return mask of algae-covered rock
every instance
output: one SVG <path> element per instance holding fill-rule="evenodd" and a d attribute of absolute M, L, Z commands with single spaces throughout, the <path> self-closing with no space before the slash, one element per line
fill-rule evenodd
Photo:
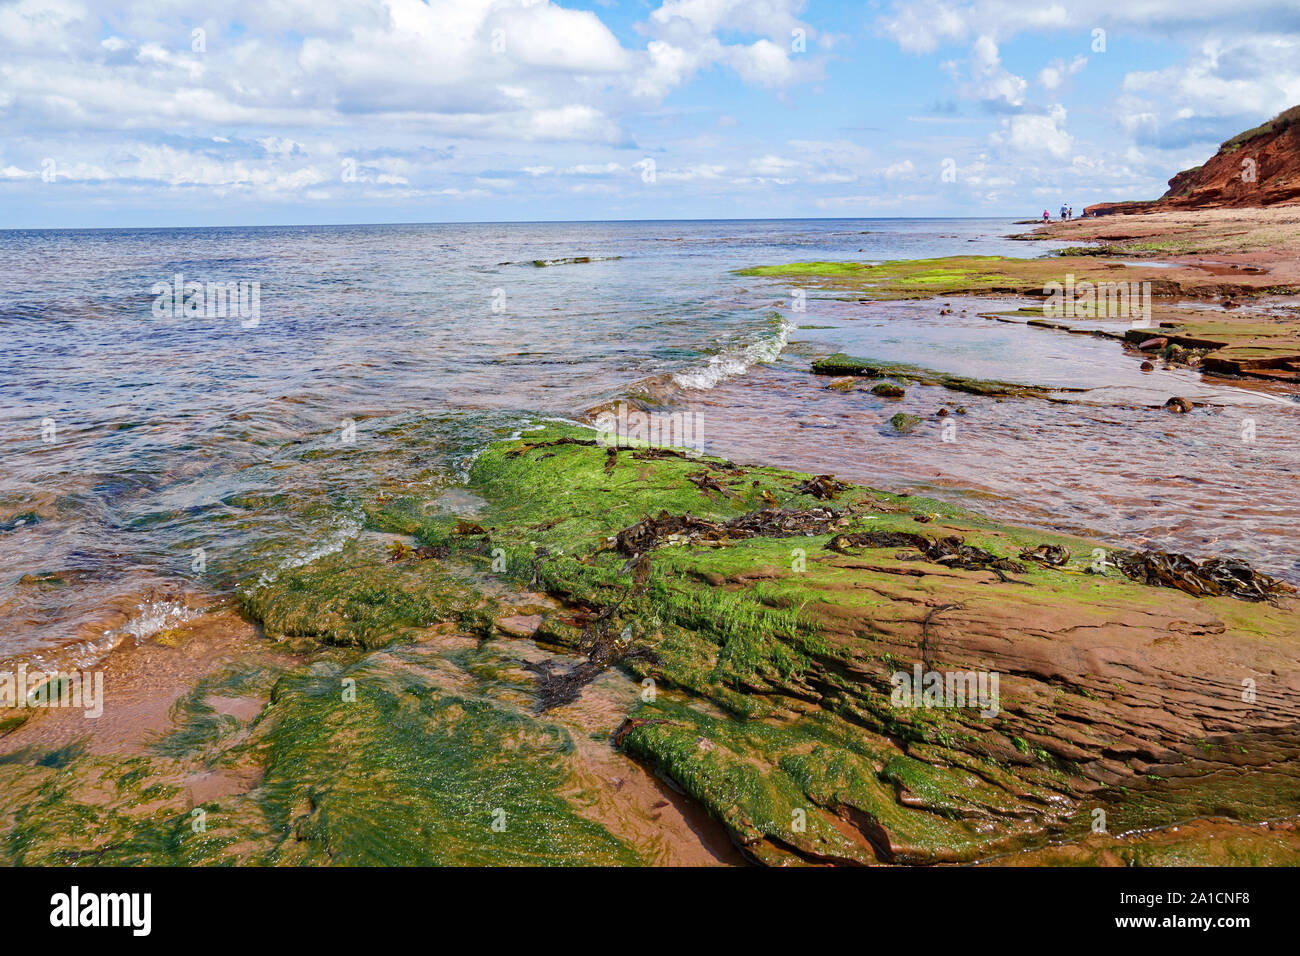
<path fill-rule="evenodd" d="M 892 416 L 888 421 L 889 426 L 898 434 L 907 434 L 914 430 L 923 420 L 919 417 L 911 414 L 899 412 Z"/>
<path fill-rule="evenodd" d="M 642 552 L 619 551 L 620 531 L 655 513 L 699 516 L 721 529 L 769 507 L 764 492 L 786 503 L 805 477 L 696 456 L 622 455 L 607 472 L 603 449 L 546 443 L 571 432 L 558 428 L 529 434 L 529 446 L 498 444 L 481 456 L 470 475 L 474 489 L 491 503 L 488 518 L 500 543 L 526 538 L 547 555 L 520 547 L 509 571 L 541 581 L 556 596 L 610 610 L 652 653 L 625 664 L 638 678 L 653 678 L 662 695 L 634 709 L 618 734 L 621 746 L 708 807 L 752 858 L 761 861 L 908 862 L 977 860 L 1089 835 L 1094 809 L 1105 808 L 1114 832 L 1193 819 L 1213 803 L 1254 821 L 1284 814 L 1300 776 L 1289 769 L 1256 782 L 1256 796 L 1225 796 L 1215 781 L 1234 765 L 1294 761 L 1300 742 L 1265 731 L 1300 716 L 1300 701 L 1286 689 L 1296 674 L 1293 602 L 1251 606 L 1228 598 L 1198 598 L 1134 583 L 1116 575 L 1085 574 L 1097 543 L 1000 526 L 940 503 L 845 486 L 834 501 L 839 518 L 823 532 L 722 539 L 712 532 Z M 900 679 L 923 675 L 1000 677 L 990 706 L 932 705 L 898 698 Z M 1265 670 L 1275 668 L 1268 711 L 1241 701 L 1239 678 Z M 926 532 L 961 543 L 918 553 L 892 542 L 915 534 L 914 514 L 933 515 Z M 1085 556 L 1056 566 L 1010 560 L 1034 549 Z M 711 495 L 693 479 L 702 468 L 735 494 Z M 1195 665 L 1170 634 L 1217 636 L 1194 645 Z M 866 543 L 841 552 L 828 547 L 837 535 Z M 982 556 L 968 568 L 947 559 L 968 553 Z"/>
<path fill-rule="evenodd" d="M 878 382 L 872 386 L 870 390 L 872 394 L 882 397 L 891 398 L 905 398 L 906 392 L 902 386 L 892 382 Z"/>
<path fill-rule="evenodd" d="M 849 356 L 842 352 L 812 362 L 812 372 L 819 375 L 855 376 L 873 379 L 891 379 L 901 382 L 944 387 L 952 390 L 991 397 L 1024 397 L 1047 398 L 1053 390 L 1043 386 L 982 379 L 940 372 L 913 365 Z M 891 381 L 880 385 L 894 385 Z"/>
<path fill-rule="evenodd" d="M 528 675 L 500 650 L 467 637 L 362 654 L 351 651 L 279 672 L 239 670 L 204 681 L 177 707 L 178 726 L 144 756 L 91 755 L 80 748 L 18 751 L 0 756 L 0 865 L 198 865 L 384 865 L 635 864 L 642 859 L 634 849 L 583 813 L 585 806 L 574 798 L 574 742 L 567 729 L 529 713 Z M 211 693 L 266 693 L 266 704 L 250 722 L 215 713 L 205 702 Z M 197 799 L 196 780 L 214 777 L 230 782 Z"/>
<path fill-rule="evenodd" d="M 373 556 L 363 557 L 351 549 L 343 555 L 333 555 L 304 567 L 283 572 L 274 580 L 248 591 L 243 600 L 246 611 L 263 625 L 269 636 L 280 638 L 304 637 L 335 645 L 373 648 L 442 622 L 453 622 L 470 629 L 491 627 L 490 602 L 432 562 L 397 564 Z"/>
<path fill-rule="evenodd" d="M 423 667 L 419 652 L 398 652 L 394 655 L 372 655 L 348 667 L 290 675 L 279 683 L 255 745 L 267 763 L 266 777 L 254 795 L 273 830 L 294 835 L 276 850 L 275 862 L 357 865 L 408 865 L 581 863 L 598 865 L 637 862 L 636 854 L 597 823 L 584 819 L 559 792 L 567 780 L 566 760 L 574 744 L 562 727 L 538 720 L 494 694 L 453 690 L 437 670 Z M 343 701 L 344 680 L 355 681 L 355 701 Z M 477 652 L 482 664 L 493 663 L 491 652 Z"/>
<path fill-rule="evenodd" d="M 752 860 L 765 863 L 930 863 L 1036 859 L 1042 862 L 1275 862 L 1296 859 L 1294 830 L 1243 825 L 1287 817 L 1300 799 L 1300 704 L 1295 599 L 1280 593 L 1254 603 L 1134 581 L 1095 558 L 1098 542 L 998 524 L 945 503 L 673 449 L 601 447 L 575 426 L 554 425 L 488 446 L 473 462 L 468 484 L 484 503 L 474 521 L 485 533 L 455 535 L 426 502 L 399 499 L 373 508 L 371 525 L 437 543 L 437 558 L 360 543 L 251 589 L 245 605 L 273 637 L 294 636 L 293 655 L 202 680 L 174 709 L 176 727 L 139 756 L 97 755 L 77 746 L 0 753 L 0 863 L 468 864 L 637 863 L 654 856 L 592 814 L 581 754 L 613 745 L 705 807 Z M 589 708 L 599 724 L 578 737 L 545 707 L 545 686 L 559 674 L 580 698 L 586 681 L 618 670 L 637 681 L 616 705 Z M 524 588 L 550 595 L 532 640 L 571 650 L 570 670 L 524 657 L 530 637 L 495 638 L 492 623 L 541 604 L 505 600 Z M 1234 828 L 1222 844 L 1198 829 L 1180 841 L 1172 827 L 1208 817 Z M 217 711 L 213 698 L 256 697 L 255 717 Z M 1109 835 L 1092 832 L 1103 809 Z"/>

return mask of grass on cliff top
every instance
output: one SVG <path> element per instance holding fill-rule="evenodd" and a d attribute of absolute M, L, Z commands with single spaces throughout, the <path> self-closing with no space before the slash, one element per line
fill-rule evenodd
<path fill-rule="evenodd" d="M 1283 111 L 1264 123 L 1258 126 L 1240 133 L 1224 142 L 1220 148 L 1221 151 L 1232 151 L 1240 147 L 1250 140 L 1260 136 L 1275 132 L 1280 132 L 1300 120 L 1300 104 Z"/>

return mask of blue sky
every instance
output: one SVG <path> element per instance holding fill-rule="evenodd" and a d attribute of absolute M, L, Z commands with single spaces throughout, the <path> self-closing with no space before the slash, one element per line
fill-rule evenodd
<path fill-rule="evenodd" d="M 1300 101 L 1300 7 L 1291 0 L 1142 0 L 1028 3 L 1005 0 L 906 0 L 863 4 L 811 0 L 250 0 L 0 0 L 0 228 L 418 221 L 973 215 L 1034 216 L 1045 208 L 1160 195 L 1173 172 L 1201 162 L 1226 138 Z"/>

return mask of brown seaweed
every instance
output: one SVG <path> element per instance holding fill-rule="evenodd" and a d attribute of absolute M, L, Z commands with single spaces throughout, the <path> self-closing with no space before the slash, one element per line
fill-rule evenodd
<path fill-rule="evenodd" d="M 810 478 L 796 486 L 794 491 L 799 494 L 808 494 L 820 500 L 834 500 L 841 491 L 845 490 L 850 486 L 835 479 L 833 475 L 819 475 Z"/>
<path fill-rule="evenodd" d="M 949 566 L 972 570 L 989 569 L 998 572 L 1025 572 L 1025 567 L 1017 562 L 997 556 L 986 550 L 966 544 L 962 538 L 949 536 L 934 540 L 920 534 L 908 532 L 875 531 L 838 535 L 826 544 L 827 549 L 849 554 L 853 548 L 888 548 L 911 547 L 921 552 L 927 560 Z"/>
<path fill-rule="evenodd" d="M 663 510 L 656 516 L 645 518 L 615 535 L 614 548 L 631 559 L 648 552 L 666 541 L 677 540 L 686 543 L 715 543 L 761 536 L 778 537 L 825 534 L 847 523 L 852 517 L 831 509 L 816 507 L 809 509 L 766 508 L 744 514 L 725 521 L 714 521 L 689 514 L 673 515 Z"/>
<path fill-rule="evenodd" d="M 1027 548 L 1020 551 L 1019 556 L 1022 560 L 1035 562 L 1051 567 L 1062 567 L 1069 561 L 1070 553 L 1065 547 L 1057 545 L 1040 544 L 1032 548 Z"/>
<path fill-rule="evenodd" d="M 447 545 L 411 547 L 401 541 L 394 541 L 388 546 L 388 563 L 396 563 L 413 558 L 421 560 L 438 559 L 446 558 L 450 554 L 450 549 Z"/>
<path fill-rule="evenodd" d="M 1116 555 L 1115 566 L 1128 577 L 1143 584 L 1173 588 L 1197 596 L 1230 596 L 1241 600 L 1264 601 L 1277 594 L 1294 592 L 1296 588 L 1253 568 L 1246 560 L 1218 557 L 1199 562 L 1185 554 L 1157 551 L 1138 552 L 1121 552 Z"/>

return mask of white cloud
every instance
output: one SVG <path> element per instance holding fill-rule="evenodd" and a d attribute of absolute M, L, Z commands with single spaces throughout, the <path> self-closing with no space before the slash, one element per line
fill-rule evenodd
<path fill-rule="evenodd" d="M 769 154 L 750 162 L 748 171 L 754 175 L 771 177 L 788 176 L 802 169 L 804 165 L 800 162 Z"/>
<path fill-rule="evenodd" d="M 1177 104 L 1170 119 L 1187 119 L 1191 115 L 1238 115 L 1246 110 L 1275 113 L 1300 101 L 1300 36 L 1256 35 L 1236 38 L 1217 38 L 1205 41 L 1188 61 L 1162 70 L 1132 72 L 1125 77 L 1123 87 L 1125 91 Z"/>
<path fill-rule="evenodd" d="M 1027 84 L 1024 79 L 1003 67 L 996 42 L 990 36 L 981 35 L 974 41 L 970 63 L 970 94 L 981 100 L 999 102 L 1007 106 L 1018 107 L 1023 104 Z"/>
<path fill-rule="evenodd" d="M 1057 103 L 1045 114 L 1022 114 L 1005 118 L 1001 122 L 1001 129 L 990 136 L 992 142 L 1008 148 L 1015 153 L 1034 155 L 1046 155 L 1057 160 L 1063 160 L 1069 157 L 1073 144 L 1073 138 L 1065 129 L 1066 109 Z"/>
<path fill-rule="evenodd" d="M 1050 92 L 1059 88 L 1066 78 L 1079 72 L 1087 65 L 1088 59 L 1085 55 L 1078 54 L 1068 64 L 1063 60 L 1058 58 L 1050 62 L 1038 75 L 1038 83 Z"/>
<path fill-rule="evenodd" d="M 788 85 L 797 78 L 799 71 L 788 50 L 766 39 L 761 39 L 748 46 L 736 45 L 725 47 L 725 60 L 745 82 L 755 85 L 778 87 Z"/>
<path fill-rule="evenodd" d="M 679 168 L 657 171 L 657 180 L 664 182 L 687 182 L 720 180 L 727 169 L 725 165 L 698 163 Z"/>

